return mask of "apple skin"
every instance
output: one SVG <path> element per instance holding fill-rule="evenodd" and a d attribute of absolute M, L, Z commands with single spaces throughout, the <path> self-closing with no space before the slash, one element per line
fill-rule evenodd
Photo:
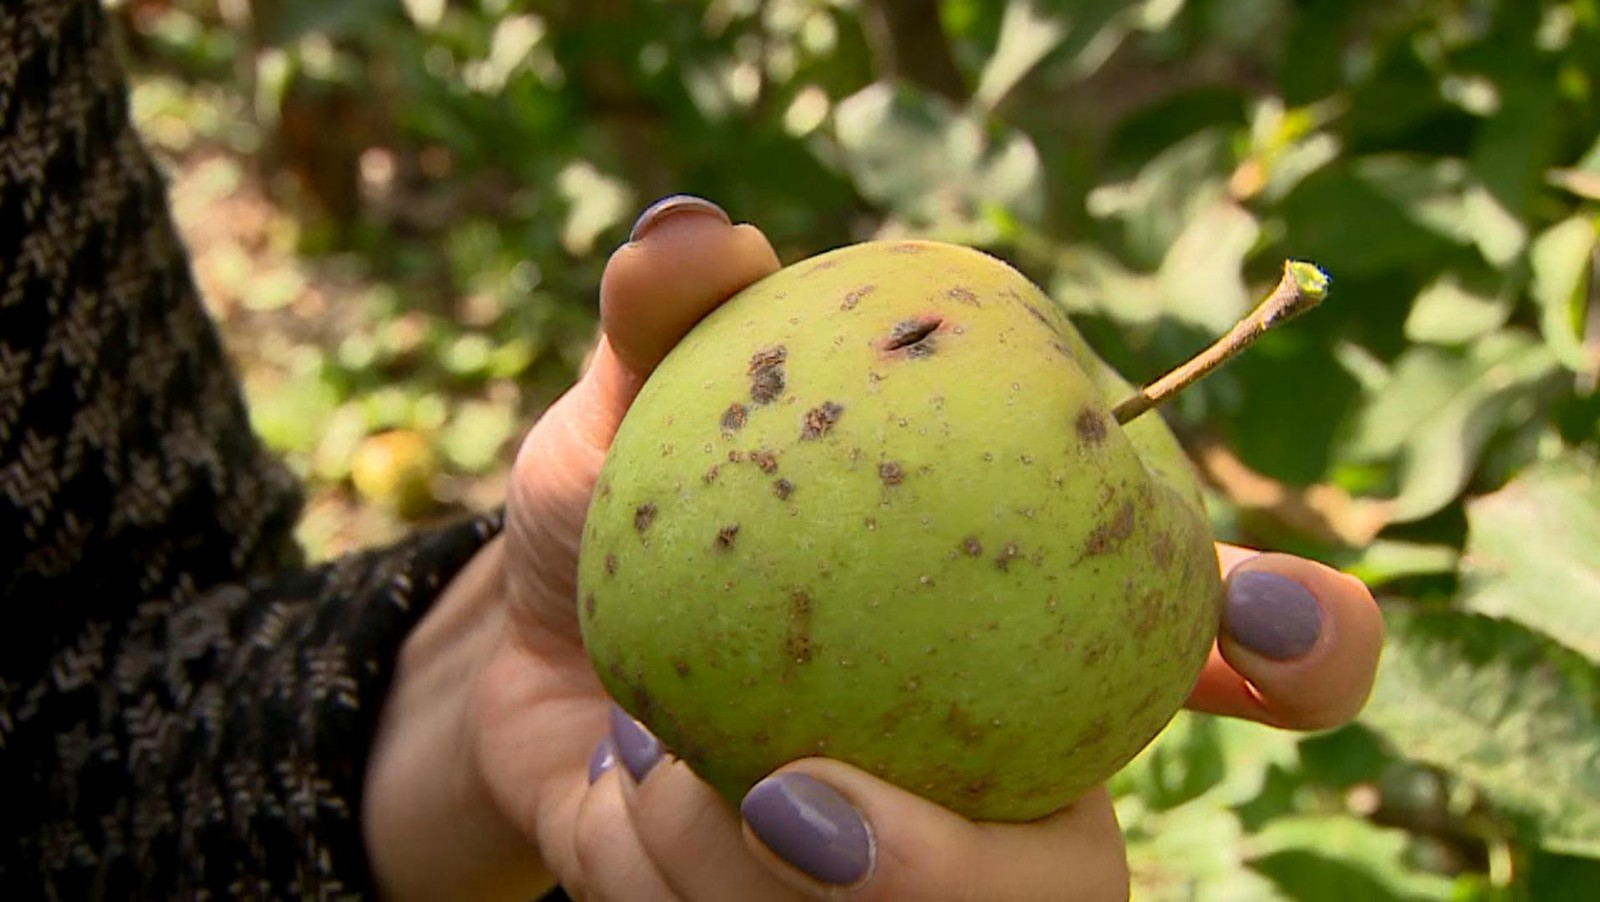
<path fill-rule="evenodd" d="M 1026 821 L 1058 810 L 1118 770 L 1152 739 L 1181 707 L 1216 637 L 1222 592 L 1209 523 L 1190 463 L 1157 415 L 1119 426 L 1108 410 L 1132 389 L 1089 349 L 1065 315 L 1019 272 L 979 250 L 934 242 L 894 241 L 852 245 L 799 262 L 749 287 L 700 322 L 650 377 L 622 424 L 597 483 L 582 541 L 577 604 L 586 648 L 606 691 L 733 804 L 772 769 L 808 755 L 839 758 L 975 820 Z"/>

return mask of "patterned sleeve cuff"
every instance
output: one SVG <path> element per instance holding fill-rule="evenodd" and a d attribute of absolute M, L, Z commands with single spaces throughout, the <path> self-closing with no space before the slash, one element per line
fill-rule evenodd
<path fill-rule="evenodd" d="M 56 896 L 335 898 L 371 895 L 370 875 L 358 819 L 367 757 L 401 643 L 446 584 L 501 527 L 497 514 L 445 527 L 390 547 L 245 585 L 220 586 L 181 606 L 146 604 L 128 624 L 91 624 L 32 692 L 45 702 L 24 707 L 39 713 L 17 730 L 6 756 L 27 754 L 34 774 L 29 789 L 45 822 L 20 825 L 23 842 L 0 856 L 0 883 L 41 885 Z"/>

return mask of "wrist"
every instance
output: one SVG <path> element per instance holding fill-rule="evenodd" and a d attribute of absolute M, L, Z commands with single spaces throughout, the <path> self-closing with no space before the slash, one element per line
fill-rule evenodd
<path fill-rule="evenodd" d="M 529 898 L 553 884 L 536 851 L 505 814 L 485 780 L 475 748 L 478 725 L 473 716 L 473 698 L 482 672 L 501 648 L 506 617 L 504 599 L 504 539 L 497 538 L 486 545 L 447 586 L 402 647 L 390 693 L 386 699 L 367 768 L 361 822 L 375 881 L 383 897 L 393 899 L 475 898 Z"/>

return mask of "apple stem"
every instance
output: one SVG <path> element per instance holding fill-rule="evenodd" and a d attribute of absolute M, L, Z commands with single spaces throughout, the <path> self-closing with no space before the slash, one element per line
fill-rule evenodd
<path fill-rule="evenodd" d="M 1282 276 L 1273 291 L 1248 315 L 1233 326 L 1228 332 L 1199 354 L 1121 402 L 1111 411 L 1118 424 L 1126 424 L 1208 374 L 1240 352 L 1269 330 L 1314 308 L 1327 296 L 1330 279 L 1322 270 L 1310 263 L 1290 260 L 1285 262 Z"/>

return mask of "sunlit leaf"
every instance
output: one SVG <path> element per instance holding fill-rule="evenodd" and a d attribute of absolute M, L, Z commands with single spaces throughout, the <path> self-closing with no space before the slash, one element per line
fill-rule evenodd
<path fill-rule="evenodd" d="M 1415 342 L 1442 344 L 1460 344 L 1479 338 L 1501 328 L 1511 315 L 1515 300 L 1493 283 L 1495 279 L 1459 271 L 1448 271 L 1441 274 L 1418 295 L 1405 322 L 1404 330 L 1407 338 Z"/>
<path fill-rule="evenodd" d="M 1396 464 L 1397 491 L 1391 516 L 1401 522 L 1426 517 L 1452 501 L 1466 485 L 1485 446 L 1495 434 L 1516 424 L 1506 418 L 1521 403 L 1536 399 L 1538 386 L 1557 366 L 1545 346 L 1514 331 L 1491 335 L 1460 352 L 1420 345 L 1406 352 L 1396 365 L 1391 377 L 1358 414 L 1353 433 L 1343 453 L 1354 461 L 1391 460 Z"/>
<path fill-rule="evenodd" d="M 1156 739 L 1115 777 L 1110 786 L 1116 795 L 1136 793 L 1149 808 L 1164 811 L 1202 799 L 1210 805 L 1232 806 L 1244 803 L 1260 793 L 1266 781 L 1268 769 L 1274 765 L 1289 767 L 1296 761 L 1296 741 L 1291 734 L 1240 721 L 1181 711 Z"/>
<path fill-rule="evenodd" d="M 1275 819 L 1247 840 L 1251 867 L 1271 879 L 1286 898 L 1302 902 L 1344 902 L 1355 899 L 1371 902 L 1383 900 L 1452 900 L 1455 882 L 1426 872 L 1415 864 L 1415 840 L 1403 830 L 1381 828 L 1349 815 L 1310 815 Z"/>
<path fill-rule="evenodd" d="M 1069 24 L 1042 12 L 1033 0 L 1011 0 L 1006 5 L 997 46 L 984 67 L 972 100 L 982 108 L 991 109 L 1059 43 L 1070 28 Z"/>
<path fill-rule="evenodd" d="M 1224 194 L 1226 178 L 1231 166 L 1228 136 L 1218 130 L 1207 130 L 1184 139 L 1148 161 L 1132 179 L 1096 187 L 1086 198 L 1086 206 L 1091 215 L 1115 221 L 1122 226 L 1132 262 L 1156 266 L 1198 213 L 1208 208 Z"/>
<path fill-rule="evenodd" d="M 1600 364 L 1595 358 L 1597 350 L 1584 347 L 1582 329 L 1589 302 L 1590 286 L 1596 264 L 1597 231 L 1594 216 L 1579 214 L 1566 219 L 1540 234 L 1533 243 L 1530 254 L 1532 273 L 1531 295 L 1539 307 L 1541 330 L 1552 351 L 1565 366 L 1577 371 L 1591 371 Z"/>
<path fill-rule="evenodd" d="M 459 471 L 469 473 L 485 473 L 502 462 L 506 444 L 514 437 L 519 426 L 515 410 L 508 405 L 485 402 L 467 402 L 460 406 L 440 437 L 440 446 L 447 460 Z"/>
<path fill-rule="evenodd" d="M 1600 674 L 1591 662 L 1550 638 L 1512 622 L 1460 612 L 1389 611 L 1387 643 L 1376 686 L 1361 719 L 1411 759 L 1445 768 L 1471 782 L 1502 807 L 1534 820 L 1547 847 L 1600 857 L 1600 703 Z"/>
<path fill-rule="evenodd" d="M 1549 634 L 1600 664 L 1600 462 L 1577 454 L 1528 469 L 1498 492 L 1470 501 L 1467 507 L 1469 530 L 1463 568 L 1465 584 L 1463 603 L 1474 611 L 1514 620 Z"/>
<path fill-rule="evenodd" d="M 1385 539 L 1378 539 L 1364 546 L 1357 557 L 1340 565 L 1342 569 L 1375 586 L 1403 578 L 1455 572 L 1461 553 L 1454 546 L 1445 544 L 1428 544 Z"/>
<path fill-rule="evenodd" d="M 1250 902 L 1279 899 L 1270 882 L 1246 867 L 1240 848 L 1245 836 L 1236 814 L 1224 807 L 1201 803 L 1189 804 L 1164 812 L 1147 812 L 1136 795 L 1119 800 L 1117 807 L 1119 823 L 1123 825 L 1134 899 L 1185 900 L 1192 902 Z"/>
<path fill-rule="evenodd" d="M 959 112 L 946 101 L 916 89 L 879 82 L 839 102 L 834 108 L 834 131 L 844 163 L 861 193 L 912 221 L 924 224 L 976 218 L 983 205 L 998 205 L 1022 221 L 1036 221 L 1041 214 L 1043 166 L 1028 136 L 1014 130 L 991 129 L 977 114 Z"/>
<path fill-rule="evenodd" d="M 1195 216 L 1168 250 L 1157 275 L 1164 311 L 1183 322 L 1195 325 L 1215 334 L 1221 334 L 1250 310 L 1253 300 L 1243 278 L 1243 262 L 1259 237 L 1260 227 L 1254 216 L 1238 205 L 1228 200 L 1218 200 Z"/>

